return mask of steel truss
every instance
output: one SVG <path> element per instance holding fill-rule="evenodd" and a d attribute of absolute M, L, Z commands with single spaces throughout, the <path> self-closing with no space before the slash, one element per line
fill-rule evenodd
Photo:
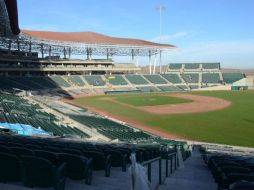
<path fill-rule="evenodd" d="M 71 57 L 71 55 L 86 55 L 89 59 L 92 55 L 101 56 L 106 56 L 108 59 L 114 56 L 152 56 L 158 54 L 163 51 L 168 51 L 174 49 L 174 48 L 154 46 L 117 45 L 105 44 L 88 44 L 68 42 L 53 41 L 49 41 L 32 38 L 23 34 L 20 34 L 18 39 L 4 38 L 0 38 L 0 48 L 9 50 L 29 52 L 38 52 L 42 57 L 45 55 L 49 56 L 58 54 L 64 57 Z"/>

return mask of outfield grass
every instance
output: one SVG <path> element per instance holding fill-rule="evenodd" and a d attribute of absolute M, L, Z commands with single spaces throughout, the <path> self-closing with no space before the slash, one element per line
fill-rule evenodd
<path fill-rule="evenodd" d="M 254 91 L 241 91 L 237 92 L 225 91 L 216 91 L 214 92 L 194 92 L 190 93 L 193 94 L 216 97 L 231 101 L 232 105 L 226 109 L 203 113 L 184 114 L 166 115 L 155 115 L 144 111 L 129 107 L 124 106 L 118 103 L 113 103 L 109 101 L 103 100 L 99 97 L 89 97 L 73 100 L 76 102 L 94 107 L 98 109 L 113 113 L 116 115 L 124 116 L 155 128 L 160 128 L 170 132 L 190 139 L 208 142 L 236 145 L 254 147 Z M 119 95 L 110 96 L 110 97 L 119 98 Z M 130 95 L 121 95 L 121 98 L 127 97 Z"/>
<path fill-rule="evenodd" d="M 150 106 L 161 105 L 172 104 L 176 104 L 183 103 L 192 102 L 192 100 L 185 99 L 173 97 L 159 95 L 157 94 L 133 95 L 134 94 L 126 96 L 117 96 L 116 100 L 120 102 L 121 102 L 135 106 Z"/>

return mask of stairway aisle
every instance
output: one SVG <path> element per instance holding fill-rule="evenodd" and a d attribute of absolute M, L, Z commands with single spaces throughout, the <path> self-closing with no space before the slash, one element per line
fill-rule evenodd
<path fill-rule="evenodd" d="M 204 162 L 201 157 L 201 155 L 198 150 L 194 150 L 191 157 L 189 159 L 184 162 L 185 166 L 183 169 L 179 169 L 174 173 L 166 179 L 165 185 L 161 185 L 158 190 L 212 190 L 216 190 L 217 186 L 213 179 L 211 174 L 208 168 Z"/>

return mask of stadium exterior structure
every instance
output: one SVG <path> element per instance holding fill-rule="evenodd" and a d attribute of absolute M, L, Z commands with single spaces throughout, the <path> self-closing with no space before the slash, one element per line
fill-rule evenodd
<path fill-rule="evenodd" d="M 0 31 L 0 50 L 5 52 L 5 54 L 15 54 L 19 58 L 25 55 L 26 59 L 30 57 L 34 60 L 38 57 L 37 61 L 45 60 L 54 60 L 53 65 L 56 61 L 62 63 L 63 59 L 66 61 L 71 59 L 72 55 L 86 55 L 88 64 L 93 64 L 93 56 L 105 56 L 105 60 L 94 60 L 94 64 L 105 64 L 105 62 L 113 63 L 112 56 L 131 56 L 133 64 L 139 65 L 139 56 L 148 56 L 149 58 L 150 74 L 155 71 L 155 67 L 157 63 L 157 57 L 159 54 L 159 62 L 161 66 L 162 59 L 162 51 L 169 51 L 176 48 L 174 45 L 154 43 L 147 41 L 135 39 L 121 38 L 110 37 L 92 32 L 72 32 L 68 33 L 60 32 L 33 31 L 27 30 L 20 30 L 18 22 L 17 0 L 0 0 L 0 5 L 1 13 L 0 17 L 2 25 Z M 72 64 L 78 63 L 85 64 L 87 63 L 83 61 L 72 61 Z M 139 70 L 132 68 L 133 72 Z M 154 66 L 154 70 L 152 72 L 152 65 Z M 151 59 L 154 55 L 155 59 Z"/>

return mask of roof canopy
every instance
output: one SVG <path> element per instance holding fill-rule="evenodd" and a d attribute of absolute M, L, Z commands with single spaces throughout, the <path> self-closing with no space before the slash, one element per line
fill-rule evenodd
<path fill-rule="evenodd" d="M 138 39 L 120 38 L 112 37 L 100 34 L 93 32 L 58 32 L 40 31 L 22 30 L 22 33 L 33 38 L 44 40 L 63 42 L 68 42 L 88 44 L 107 45 L 116 45 L 137 46 L 151 47 L 165 48 L 174 48 L 175 46 L 167 44 L 161 44 Z"/>

